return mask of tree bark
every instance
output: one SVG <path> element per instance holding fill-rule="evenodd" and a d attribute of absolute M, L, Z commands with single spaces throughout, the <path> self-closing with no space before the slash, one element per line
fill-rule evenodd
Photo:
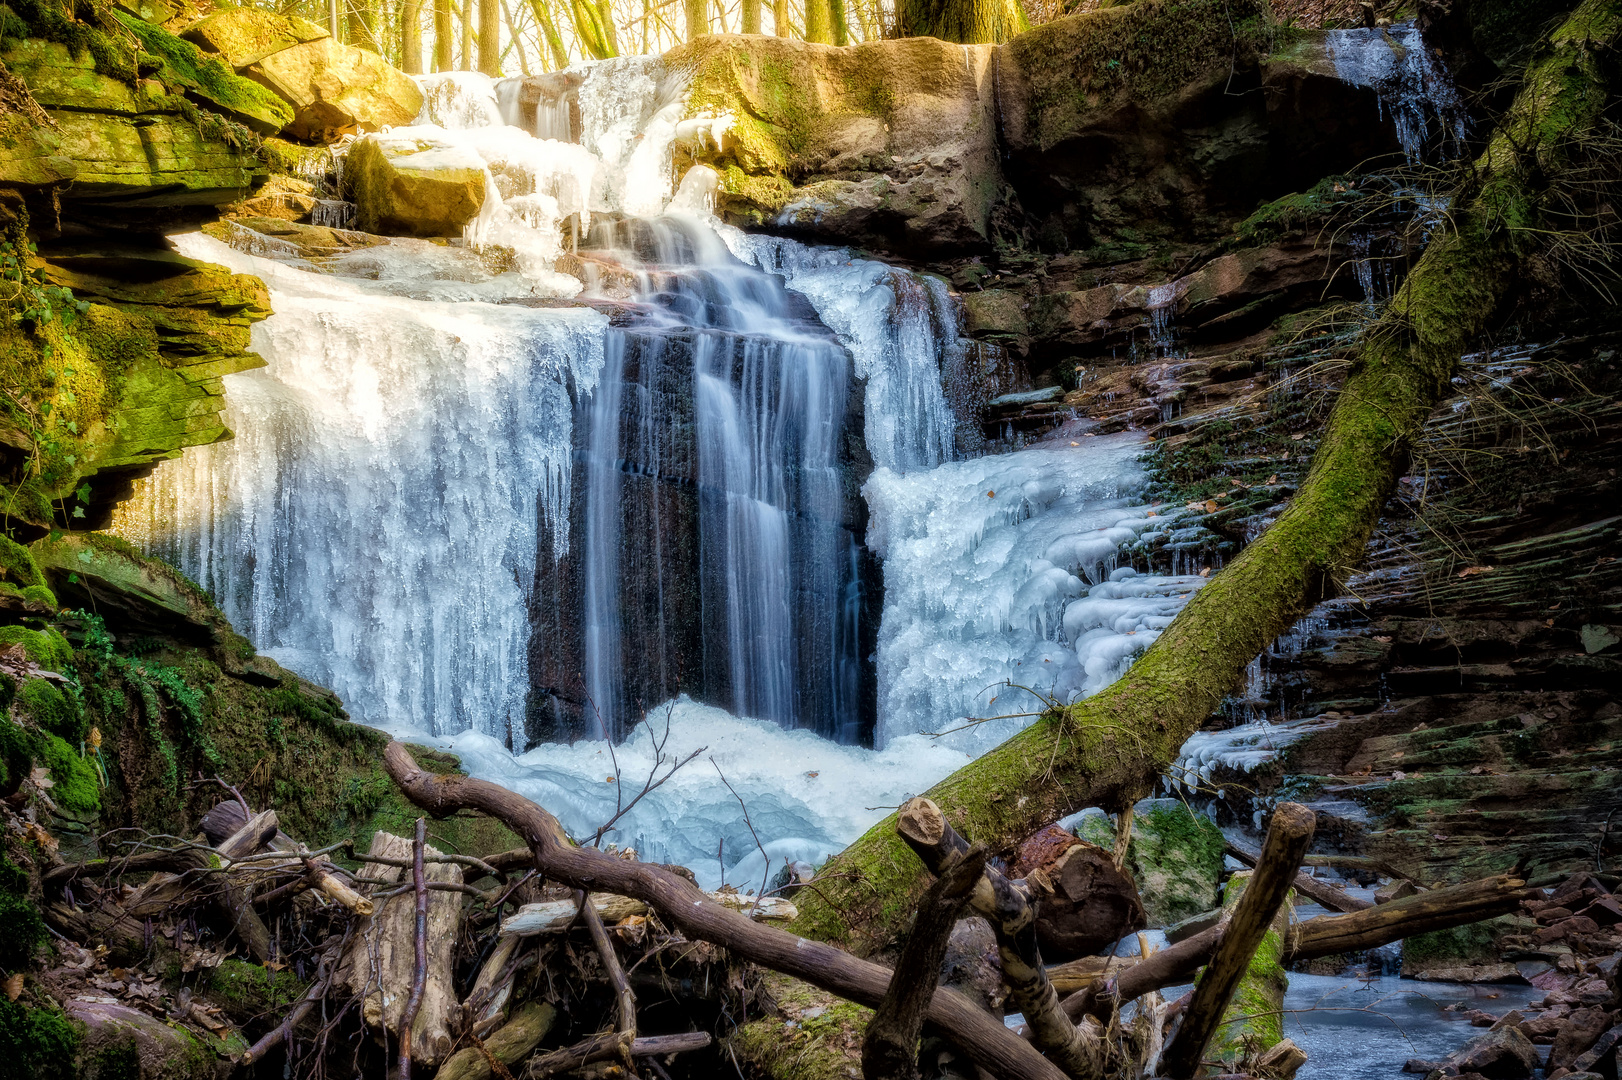
<path fill-rule="evenodd" d="M 757 923 L 706 896 L 694 884 L 661 867 L 619 859 L 593 849 L 569 846 L 559 839 L 560 827 L 551 814 L 524 797 L 488 782 L 457 775 L 430 774 L 419 768 L 404 744 L 392 741 L 384 750 L 384 766 L 409 799 L 438 817 L 469 807 L 492 815 L 511 827 L 529 845 L 537 869 L 549 879 L 576 888 L 609 891 L 642 900 L 655 908 L 678 933 L 725 947 L 744 959 L 804 980 L 869 1008 L 880 1003 L 889 983 L 889 971 L 836 948 Z M 1063 1080 L 1063 1074 L 994 1018 L 952 990 L 940 990 L 929 1005 L 929 1021 L 949 1033 L 977 1064 L 1004 1080 Z"/>
<path fill-rule="evenodd" d="M 762 30 L 762 0 L 741 0 L 741 34 L 760 34 Z"/>
<path fill-rule="evenodd" d="M 531 9 L 540 27 L 552 60 L 553 70 L 561 70 L 569 66 L 569 56 L 552 14 L 549 0 L 530 0 Z"/>
<path fill-rule="evenodd" d="M 832 44 L 833 38 L 830 0 L 804 0 L 805 23 L 804 28 L 804 40 L 811 43 Z"/>
<path fill-rule="evenodd" d="M 500 76 L 500 61 L 501 57 L 500 36 L 501 23 L 500 0 L 478 0 L 478 41 L 479 71 L 494 78 Z M 474 0 L 463 0 L 471 4 Z"/>
<path fill-rule="evenodd" d="M 1004 982 L 1009 986 L 1009 1002 L 1024 1016 L 1034 1044 L 1070 1077 L 1096 1077 L 1101 1075 L 1106 1052 L 1104 1041 L 1088 1020 L 1076 1023 L 1063 1010 L 1043 966 L 1036 937 L 1035 908 L 1023 883 L 1010 882 L 998 869 L 987 866 L 970 893 L 970 903 L 990 924 L 996 937 Z M 943 874 L 967 855 L 969 844 L 957 834 L 938 807 L 928 799 L 914 797 L 901 807 L 895 829 L 931 873 Z"/>
<path fill-rule="evenodd" d="M 998 44 L 1031 27 L 1019 0 L 901 0 L 897 5 L 898 37 L 930 36 L 961 44 Z"/>
<path fill-rule="evenodd" d="M 434 42 L 434 70 L 440 72 L 447 71 L 455 69 L 454 34 L 451 0 L 433 0 Z"/>
<path fill-rule="evenodd" d="M 694 41 L 699 37 L 710 32 L 709 21 L 709 0 L 683 0 L 683 4 L 687 41 Z"/>
<path fill-rule="evenodd" d="M 774 32 L 775 36 L 787 38 L 793 36 L 790 15 L 790 6 L 787 0 L 773 0 Z"/>
<path fill-rule="evenodd" d="M 1391 303 L 1366 335 L 1301 488 L 1279 519 L 1197 592 L 1170 626 L 1115 684 L 1092 698 L 1047 713 L 1027 729 L 930 789 L 928 797 L 953 809 L 953 823 L 999 852 L 1046 824 L 1091 805 L 1117 813 L 1147 794 L 1182 745 L 1240 680 L 1246 664 L 1314 604 L 1336 593 L 1363 555 L 1367 540 L 1425 421 L 1446 390 L 1461 357 L 1477 343 L 1514 284 L 1521 261 L 1545 238 L 1544 205 L 1560 200 L 1551 187 L 1595 130 L 1609 99 L 1602 57 L 1615 45 L 1622 16 L 1617 0 L 1584 0 L 1528 67 L 1522 88 L 1459 192 L 1448 224 L 1439 228 Z M 900 896 L 918 896 L 924 887 L 889 819 L 882 821 L 825 866 L 819 876 L 827 885 L 804 900 L 795 931 L 867 953 L 894 936 Z"/>
<path fill-rule="evenodd" d="M 421 0 L 402 0 L 400 25 L 402 68 L 407 74 L 423 74 L 422 28 L 421 23 Z"/>
<path fill-rule="evenodd" d="M 918 1076 L 917 1050 L 924 1017 L 938 983 L 950 936 L 971 891 L 984 872 L 986 853 L 983 847 L 974 846 L 937 878 L 921 901 L 909 936 L 896 963 L 887 991 L 868 1024 L 862 1041 L 863 1080 L 915 1080 Z"/>
<path fill-rule="evenodd" d="M 832 43 L 837 46 L 846 46 L 850 44 L 850 38 L 847 9 L 844 0 L 828 0 L 832 38 Z"/>
<path fill-rule="evenodd" d="M 458 1051 L 449 1058 L 435 1076 L 435 1080 L 491 1080 L 494 1074 L 489 1058 L 493 1058 L 505 1067 L 514 1065 L 532 1050 L 547 1035 L 556 1019 L 556 1010 L 550 1003 L 531 1001 L 518 1008 L 509 1022 L 484 1041 L 482 1046 L 470 1046 Z"/>

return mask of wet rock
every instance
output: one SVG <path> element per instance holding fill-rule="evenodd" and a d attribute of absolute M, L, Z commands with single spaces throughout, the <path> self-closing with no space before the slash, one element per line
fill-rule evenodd
<path fill-rule="evenodd" d="M 477 215 L 485 198 L 485 174 L 481 158 L 452 145 L 391 135 L 372 136 L 356 141 L 349 151 L 346 173 L 353 192 L 360 228 L 369 233 L 426 237 L 460 237 L 463 227 Z"/>
<path fill-rule="evenodd" d="M 1546 944 L 1565 939 L 1573 935 L 1594 933 L 1598 931 L 1598 926 L 1593 920 L 1583 916 L 1573 916 L 1538 931 L 1534 936 L 1537 941 Z"/>
<path fill-rule="evenodd" d="M 1222 874 L 1223 838 L 1214 825 L 1202 816 L 1193 813 L 1180 800 L 1158 799 L 1139 802 L 1134 812 L 1132 840 L 1129 845 L 1127 863 L 1145 906 L 1150 926 L 1163 926 L 1217 907 L 1217 893 Z M 1085 817 L 1077 830 L 1083 838 L 1101 846 L 1114 847 L 1114 827 L 1106 817 Z"/>
<path fill-rule="evenodd" d="M 1504 1029 L 1475 1038 L 1460 1051 L 1448 1059 L 1443 1069 L 1457 1074 L 1476 1073 L 1490 1080 L 1525 1080 L 1532 1075 L 1537 1063 L 1537 1053 L 1530 1041 L 1516 1029 Z"/>
<path fill-rule="evenodd" d="M 1602 1034 L 1590 1049 L 1576 1058 L 1571 1064 L 1571 1068 L 1574 1073 L 1598 1072 L 1613 1080 L 1618 1074 L 1617 1052 L 1622 1045 L 1622 1024 L 1611 1028 Z"/>
<path fill-rule="evenodd" d="M 314 193 L 314 186 L 308 182 L 289 176 L 273 175 L 257 194 L 231 206 L 228 212 L 231 216 L 273 218 L 295 222 L 307 220 L 319 201 Z"/>
<path fill-rule="evenodd" d="M 1611 1026 L 1609 1014 L 1597 1007 L 1584 1007 L 1576 1010 L 1561 1023 L 1554 1039 L 1547 1064 L 1549 1070 L 1568 1067 L 1581 1055 L 1591 1049 L 1602 1034 Z"/>
<path fill-rule="evenodd" d="M 327 36 L 275 52 L 244 68 L 243 74 L 270 89 L 293 107 L 295 117 L 285 128 L 291 137 L 313 142 L 332 142 L 346 133 L 376 132 L 387 126 L 409 125 L 423 105 L 423 95 L 412 79 L 372 52 L 346 46 Z"/>

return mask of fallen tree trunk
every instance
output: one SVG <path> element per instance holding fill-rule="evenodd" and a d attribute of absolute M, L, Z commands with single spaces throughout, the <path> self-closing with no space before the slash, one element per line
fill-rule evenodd
<path fill-rule="evenodd" d="M 794 976 L 862 1005 L 877 1006 L 888 988 L 890 971 L 831 946 L 760 924 L 708 897 L 691 882 L 661 867 L 620 859 L 592 849 L 569 846 L 559 839 L 561 828 L 551 814 L 522 796 L 489 782 L 456 775 L 431 774 L 420 768 L 403 744 L 392 741 L 384 750 L 385 767 L 410 800 L 438 817 L 463 809 L 477 809 L 502 821 L 528 843 L 536 869 L 550 879 L 579 889 L 598 890 L 634 897 L 657 909 L 669 924 L 689 938 L 719 944 L 746 960 Z M 1002 1080 L 1064 1080 L 1064 1074 L 995 1019 L 954 991 L 945 988 L 935 993 L 928 1010 L 928 1021 L 951 1035 L 972 1060 Z"/>
<path fill-rule="evenodd" d="M 1518 910 L 1522 901 L 1543 895 L 1540 890 L 1526 888 L 1524 881 L 1502 875 L 1408 897 L 1356 913 L 1319 916 L 1293 926 L 1285 939 L 1282 963 L 1289 964 L 1319 957 L 1366 950 L 1421 933 L 1474 923 Z M 1125 1002 L 1150 991 L 1187 982 L 1206 963 L 1222 939 L 1227 927 L 1226 921 L 1158 952 L 1147 959 L 1089 957 L 1049 969 L 1049 978 L 1059 990 L 1073 992 L 1062 1003 L 1068 1016 L 1095 1014 L 1104 1006 L 1105 996 L 1093 992 L 1103 980 L 1113 980 L 1115 994 Z"/>
<path fill-rule="evenodd" d="M 1523 262 L 1556 228 L 1575 234 L 1587 223 L 1571 220 L 1567 192 L 1553 188 L 1600 123 L 1609 98 L 1604 57 L 1616 41 L 1622 17 L 1615 0 L 1584 0 L 1527 67 L 1522 88 L 1455 198 L 1447 224 L 1440 226 L 1394 298 L 1365 338 L 1325 428 L 1307 477 L 1281 517 L 1202 588 L 1122 678 L 1097 696 L 1048 712 L 1027 729 L 928 790 L 927 797 L 953 809 L 953 825 L 997 851 L 1006 851 L 1042 826 L 1088 806 L 1121 812 L 1147 793 L 1181 746 L 1240 681 L 1244 666 L 1311 606 L 1336 592 L 1362 558 L 1369 535 L 1429 414 L 1441 399 L 1462 356 L 1474 347 L 1508 295 Z M 795 932 L 867 953 L 888 943 L 928 880 L 908 858 L 892 817 L 880 822 L 821 870 L 818 892 L 804 898 Z M 1545 206 L 1565 220 L 1545 222 Z M 1596 141 L 1594 153 L 1615 152 Z"/>
<path fill-rule="evenodd" d="M 1316 879 L 1304 872 L 1297 872 L 1293 882 L 1293 888 L 1331 910 L 1343 913 L 1359 911 L 1373 906 L 1373 902 L 1348 895 L 1343 891 Z M 1229 839 L 1225 844 L 1224 851 L 1252 869 L 1257 865 L 1258 855 Z"/>
<path fill-rule="evenodd" d="M 514 1065 L 533 1050 L 550 1030 L 556 1018 L 556 1010 L 550 1003 L 531 1001 L 520 1007 L 509 1022 L 479 1044 L 459 1050 L 448 1059 L 436 1075 L 435 1080 L 490 1080 L 494 1073 L 492 1059 L 504 1068 Z"/>

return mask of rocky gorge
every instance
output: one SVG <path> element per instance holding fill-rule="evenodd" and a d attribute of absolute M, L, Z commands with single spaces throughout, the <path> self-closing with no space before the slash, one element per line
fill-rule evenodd
<path fill-rule="evenodd" d="M 1261 937 L 1209 1055 L 1227 1072 L 1309 1079 L 1330 1054 L 1285 1040 L 1286 986 L 1351 970 L 1539 991 L 1409 1071 L 1513 1080 L 1616 1072 L 1618 614 L 1614 192 L 1605 136 L 1586 134 L 1559 212 L 1578 223 L 1548 247 L 1495 257 L 1507 282 L 1451 362 L 1354 557 L 1308 571 L 1286 631 L 1246 654 L 1151 774 L 1117 784 L 1055 772 L 1075 708 L 1161 676 L 1147 653 L 1323 481 L 1341 403 L 1416 293 L 1525 96 L 1515 89 L 1553 57 L 1592 78 L 1600 131 L 1613 122 L 1616 12 L 1605 4 L 1426 4 L 1351 26 L 1251 3 L 1145 0 L 1057 17 L 993 45 L 899 36 L 838 45 L 755 34 L 702 34 L 668 52 L 501 79 L 466 71 L 416 75 L 289 12 L 18 1 L 0 21 L 0 274 L 6 285 L 0 689 L 6 696 L 2 1072 L 34 1076 L 292 1075 L 335 1067 L 442 1075 L 885 1075 L 868 1055 L 896 997 L 763 959 L 748 929 L 680 921 L 662 887 L 794 933 L 947 987 L 918 1008 L 904 1056 L 927 1076 L 1152 1075 L 1197 1024 L 1171 993 L 1111 1014 L 1097 988 L 1131 980 L 1093 954 L 1179 956 L 1209 930 L 1238 926 L 1295 806 L 1316 823 L 1283 932 Z M 945 928 L 932 964 L 920 961 L 930 857 L 904 824 L 924 791 L 1033 914 L 1035 967 L 994 911 Z M 993 748 L 1057 722 L 1048 772 L 1015 779 Z M 549 842 L 478 783 L 550 810 Z M 963 999 L 997 1021 L 990 1032 L 931 1013 Z M 1223 966 L 1213 946 L 1150 995 Z M 1044 1055 L 997 1042 L 1015 1011 Z M 438 928 L 411 958 L 412 903 Z M 580 881 L 569 857 L 618 845 Z M 1334 939 L 1333 919 L 1393 925 Z M 1420 305 L 1462 327 L 1450 293 Z M 1115 1051 L 1088 1014 L 1131 1030 Z M 397 1006 L 388 979 L 430 987 Z"/>

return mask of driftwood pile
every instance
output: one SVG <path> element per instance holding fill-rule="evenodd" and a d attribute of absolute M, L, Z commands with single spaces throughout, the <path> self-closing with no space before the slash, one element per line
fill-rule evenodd
<path fill-rule="evenodd" d="M 1371 948 L 1417 933 L 1502 915 L 1545 895 L 1507 877 L 1425 892 L 1348 912 L 1296 922 L 1287 906 L 1315 827 L 1310 810 L 1280 805 L 1245 885 L 1197 932 L 1149 955 L 1043 963 L 1043 946 L 1074 956 L 1080 943 L 1111 940 L 1142 926 L 1142 906 L 1110 852 L 1055 835 L 1027 847 L 1008 869 L 957 833 L 940 808 L 923 798 L 903 806 L 896 829 L 935 881 L 920 905 L 910 933 L 886 966 L 788 932 L 795 908 L 787 899 L 700 891 L 689 872 L 570 842 L 547 811 L 512 791 L 464 776 L 429 773 L 397 742 L 386 749 L 385 766 L 408 797 L 435 819 L 470 810 L 498 818 L 527 846 L 482 859 L 441 850 L 420 818 L 409 837 L 377 832 L 366 851 L 306 848 L 280 830 L 274 810 L 255 811 L 233 793 L 204 816 L 195 839 L 144 837 L 120 857 L 45 871 L 46 913 L 73 961 L 51 976 L 61 1001 L 81 1000 L 116 971 L 149 998 L 148 1011 L 212 1039 L 244 1075 L 316 1077 L 333 1073 L 460 1080 L 568 1075 L 673 1077 L 736 1074 L 725 1038 L 771 1004 L 755 993 L 760 968 L 783 973 L 876 1011 L 858 1037 L 866 1080 L 916 1080 L 921 1035 L 939 1035 L 988 1076 L 1012 1080 L 1193 1077 L 1219 1059 L 1226 1070 L 1286 1078 L 1303 1060 L 1292 1044 L 1253 1045 L 1230 1005 L 1260 948 L 1278 964 Z M 229 1016 L 199 988 L 182 999 L 188 972 L 205 972 L 234 950 L 300 977 L 303 993 L 266 1016 Z M 984 1003 L 938 982 L 952 929 L 970 915 L 989 926 L 1007 1010 L 1024 1015 L 1024 1029 L 1013 1031 Z M 181 989 L 152 991 L 142 971 L 172 975 L 179 965 Z M 1197 987 L 1177 1001 L 1162 1001 L 1157 991 L 1195 979 Z"/>

